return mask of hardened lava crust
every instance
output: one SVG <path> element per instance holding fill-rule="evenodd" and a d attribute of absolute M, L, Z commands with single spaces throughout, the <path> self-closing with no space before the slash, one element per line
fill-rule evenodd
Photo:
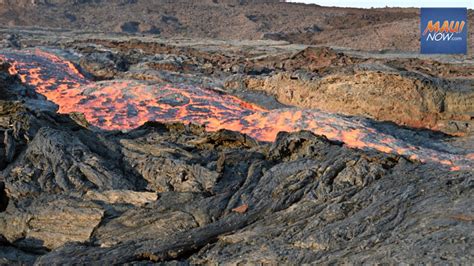
<path fill-rule="evenodd" d="M 3 41 L 0 45 L 0 264 L 50 265 L 71 264 L 136 264 L 165 263 L 182 265 L 195 264 L 397 264 L 401 263 L 470 264 L 474 259 L 473 225 L 474 221 L 473 62 L 468 58 L 428 58 L 402 53 L 373 53 L 329 47 L 297 45 L 279 41 L 229 41 L 205 39 L 163 39 L 151 36 L 15 28 L 0 30 Z M 50 5 L 59 5 L 61 1 L 43 1 Z M 79 7 L 88 1 L 75 1 Z"/>

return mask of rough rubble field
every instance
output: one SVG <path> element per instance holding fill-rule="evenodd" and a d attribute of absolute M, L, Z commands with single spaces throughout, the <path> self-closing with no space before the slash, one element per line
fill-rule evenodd
<path fill-rule="evenodd" d="M 427 58 L 397 53 L 371 53 L 327 47 L 310 47 L 274 41 L 221 41 L 205 39 L 183 39 L 165 40 L 154 37 L 27 29 L 2 29 L 0 49 L 0 171 L 0 264 L 85 264 L 158 263 L 191 264 L 412 263 L 469 264 L 474 261 L 474 171 L 472 61 L 468 59 Z"/>

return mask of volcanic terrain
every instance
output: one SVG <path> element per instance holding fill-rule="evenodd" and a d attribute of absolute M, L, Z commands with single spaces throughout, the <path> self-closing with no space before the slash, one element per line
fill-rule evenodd
<path fill-rule="evenodd" d="M 419 52 L 419 10 L 414 8 L 391 8 L 369 9 L 339 8 L 293 3 L 283 3 L 279 0 L 107 0 L 0 0 L 0 25 L 7 25 L 11 27 L 21 26 L 57 29 L 72 29 L 91 32 L 115 32 L 131 34 L 147 34 L 167 38 L 171 37 L 210 38 L 233 40 L 251 39 L 282 40 L 289 42 L 342 47 L 366 50 Z M 469 31 L 469 53 L 473 52 L 474 38 L 473 31 Z M 474 13 L 470 9 L 468 28 L 473 29 Z"/>
<path fill-rule="evenodd" d="M 329 46 L 296 44 L 283 40 L 261 40 L 245 33 L 236 37 L 255 40 L 220 40 L 204 38 L 179 15 L 179 21 L 168 12 L 162 23 L 181 25 L 186 37 L 162 38 L 176 35 L 161 25 L 136 25 L 138 29 L 161 30 L 162 36 L 143 30 L 144 34 L 90 32 L 86 23 L 63 29 L 44 29 L 14 26 L 0 29 L 0 162 L 0 264 L 80 264 L 165 263 L 182 264 L 423 263 L 443 263 L 468 264 L 474 262 L 474 62 L 470 56 L 424 56 L 398 51 L 375 52 Z M 70 10 L 66 18 L 76 18 L 79 11 L 101 12 L 105 1 L 7 1 L 0 4 L 16 12 L 33 11 L 32 17 L 16 17 L 11 24 L 29 24 L 37 11 L 56 12 Z M 201 5 L 220 11 L 224 4 L 232 14 L 257 9 L 258 4 L 239 4 L 204 1 Z M 372 14 L 412 18 L 415 10 L 368 10 Z M 138 10 L 143 1 L 113 1 L 112 9 L 130 5 Z M 253 21 L 281 21 L 276 10 L 274 19 L 261 15 L 246 17 Z M 302 5 L 264 4 L 277 10 L 287 6 L 289 15 Z M 109 21 L 102 17 L 97 30 L 108 31 Z M 340 25 L 329 14 L 325 21 L 334 29 Z M 60 26 L 63 16 L 55 24 L 38 19 L 39 25 Z M 178 1 L 168 9 L 188 6 Z M 332 8 L 327 12 L 344 13 L 348 10 Z M 145 14 L 156 15 L 153 4 Z M 191 38 L 184 29 L 197 34 Z M 127 13 L 112 15 L 124 17 Z"/>

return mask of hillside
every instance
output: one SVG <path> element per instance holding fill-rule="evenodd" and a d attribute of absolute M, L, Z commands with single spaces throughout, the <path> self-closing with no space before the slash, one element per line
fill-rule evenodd
<path fill-rule="evenodd" d="M 18 1 L 4 0 L 0 2 L 0 21 L 2 25 L 75 29 L 84 31 L 117 32 L 136 34 L 153 34 L 165 38 L 180 36 L 197 38 L 238 39 L 263 39 L 282 40 L 298 43 L 335 46 L 369 50 L 388 50 L 417 51 L 419 47 L 417 34 L 418 28 L 418 10 L 393 8 L 375 9 L 334 8 L 267 0 L 258 1 L 242 0 L 171 1 L 167 0 L 152 1 L 140 0 L 77 0 L 73 1 L 57 0 L 22 0 Z"/>

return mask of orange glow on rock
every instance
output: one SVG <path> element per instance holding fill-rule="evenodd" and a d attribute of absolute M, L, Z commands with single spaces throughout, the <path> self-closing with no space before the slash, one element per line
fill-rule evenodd
<path fill-rule="evenodd" d="M 462 155 L 443 152 L 411 144 L 374 128 L 367 120 L 347 117 L 315 110 L 291 108 L 272 110 L 267 110 L 232 96 L 215 91 L 192 86 L 161 84 L 132 80 L 120 80 L 93 82 L 86 79 L 73 64 L 57 56 L 37 49 L 32 51 L 18 51 L 0 54 L 0 58 L 11 63 L 10 74 L 18 75 L 25 84 L 35 87 L 36 91 L 59 105 L 59 113 L 82 112 L 91 124 L 107 130 L 127 130 L 135 128 L 148 121 L 196 123 L 204 125 L 209 132 L 224 129 L 239 131 L 261 141 L 274 141 L 280 131 L 292 132 L 307 130 L 319 135 L 324 135 L 329 139 L 344 142 L 348 147 L 362 149 L 372 149 L 387 153 L 402 155 L 410 159 L 425 162 L 435 162 L 446 166 L 453 170 L 472 169 L 474 154 Z"/>

